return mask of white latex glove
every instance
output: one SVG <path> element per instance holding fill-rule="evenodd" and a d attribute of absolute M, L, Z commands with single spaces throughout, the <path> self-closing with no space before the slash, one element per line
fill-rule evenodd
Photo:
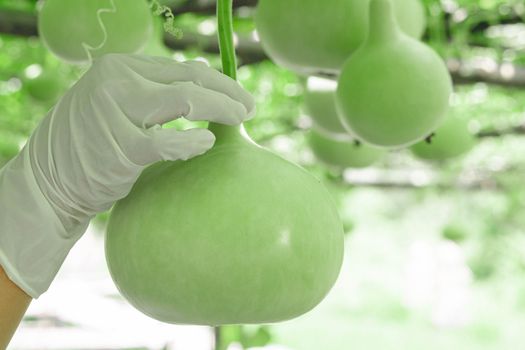
<path fill-rule="evenodd" d="M 90 220 L 95 214 L 109 209 L 115 201 L 126 196 L 143 169 L 149 164 L 163 160 L 186 159 L 205 152 L 213 145 L 215 137 L 208 129 L 193 129 L 182 132 L 172 128 L 164 129 L 159 125 L 182 116 L 190 120 L 206 120 L 231 125 L 238 124 L 252 116 L 254 111 L 254 100 L 237 82 L 199 62 L 179 63 L 166 58 L 111 54 L 96 60 L 90 69 L 60 100 L 38 126 L 21 152 L 0 170 L 0 262 L 10 279 L 34 299 L 47 290 L 72 246 L 85 231 Z"/>

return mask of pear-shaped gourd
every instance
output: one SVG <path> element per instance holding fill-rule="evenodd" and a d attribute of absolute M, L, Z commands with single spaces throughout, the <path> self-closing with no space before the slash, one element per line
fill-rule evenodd
<path fill-rule="evenodd" d="M 69 62 L 80 63 L 107 53 L 131 53 L 138 52 L 146 43 L 152 33 L 152 17 L 147 2 L 143 0 L 76 0 L 72 1 L 56 0 L 45 0 L 38 17 L 38 25 L 39 35 L 49 50 L 62 59 Z"/>
<path fill-rule="evenodd" d="M 309 77 L 306 83 L 306 87 L 304 95 L 304 106 L 305 112 L 312 120 L 316 128 L 327 135 L 332 135 L 337 138 L 348 138 L 348 133 L 342 125 L 337 112 L 335 100 L 335 92 L 338 84 L 332 80 L 315 77 Z"/>
<path fill-rule="evenodd" d="M 338 83 L 337 100 L 342 122 L 352 135 L 363 141 L 374 145 L 393 148 L 411 145 L 425 138 L 439 126 L 447 111 L 449 99 L 452 89 L 451 78 L 443 61 L 433 50 L 424 44 L 405 35 L 399 28 L 394 17 L 390 0 L 371 0 L 369 35 L 364 43 L 348 60 L 343 67 Z"/>
<path fill-rule="evenodd" d="M 444 160 L 460 156 L 470 151 L 476 143 L 475 136 L 470 132 L 468 119 L 456 116 L 451 116 L 446 118 L 444 122 L 431 137 L 412 146 L 411 151 L 418 157 L 427 160 Z"/>
<path fill-rule="evenodd" d="M 385 151 L 381 149 L 351 140 L 348 138 L 345 140 L 330 138 L 320 133 L 314 129 L 309 131 L 308 139 L 308 143 L 315 156 L 322 162 L 328 165 L 343 168 L 362 168 L 367 167 L 376 162 L 384 156 Z"/>
<path fill-rule="evenodd" d="M 313 75 L 321 73 L 337 73 L 346 59 L 362 44 L 368 32 L 369 0 L 259 0 L 255 17 L 256 26 L 263 48 L 273 61 L 282 66 L 304 75 Z M 420 0 L 394 0 L 395 12 L 401 27 L 407 34 L 415 38 L 420 38 L 426 25 L 425 14 Z"/>
<path fill-rule="evenodd" d="M 44 70 L 35 76 L 28 76 L 24 77 L 23 82 L 24 87 L 31 97 L 37 101 L 55 103 L 64 89 L 64 84 L 57 72 L 51 72 L 47 70 Z"/>
<path fill-rule="evenodd" d="M 127 197 L 117 203 L 112 212 L 107 231 L 106 250 L 108 264 L 114 281 L 127 300 L 141 311 L 159 320 L 171 323 L 212 325 L 274 322 L 289 319 L 308 311 L 321 301 L 335 282 L 341 265 L 343 249 L 343 228 L 335 206 L 329 194 L 319 181 L 303 169 L 262 148 L 243 137 L 234 129 L 222 127 L 223 132 L 214 129 L 217 139 L 215 146 L 205 154 L 187 161 L 165 162 L 157 163 L 144 171 Z"/>

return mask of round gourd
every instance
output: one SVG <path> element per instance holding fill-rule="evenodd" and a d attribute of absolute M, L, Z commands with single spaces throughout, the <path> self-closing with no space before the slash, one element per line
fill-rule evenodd
<path fill-rule="evenodd" d="M 313 75 L 320 73 L 337 73 L 346 59 L 361 45 L 367 35 L 369 12 L 369 0 L 259 0 L 255 17 L 256 26 L 263 48 L 273 61 L 300 74 Z M 394 0 L 395 10 L 401 27 L 407 34 L 415 38 L 420 38 L 426 25 L 424 10 L 420 0 Z"/>
<path fill-rule="evenodd" d="M 224 133 L 214 130 L 217 137 L 216 145 L 205 154 L 187 161 L 165 162 L 157 163 L 144 171 L 127 197 L 117 203 L 111 214 L 106 237 L 106 257 L 111 274 L 120 291 L 131 304 L 148 315 L 162 321 L 171 323 L 213 325 L 275 322 L 292 318 L 309 310 L 321 301 L 335 282 L 342 262 L 343 244 L 343 228 L 335 206 L 329 194 L 319 181 L 303 169 L 245 139 L 233 128 L 219 127 Z"/>
<path fill-rule="evenodd" d="M 337 138 L 348 138 L 348 133 L 341 123 L 336 109 L 335 96 L 337 85 L 336 81 L 315 77 L 310 77 L 307 81 L 304 96 L 304 108 L 307 115 L 311 118 L 315 125 L 319 130 L 327 135 L 332 135 Z"/>
<path fill-rule="evenodd" d="M 106 53 L 134 53 L 139 51 L 145 44 L 152 32 L 152 17 L 147 2 L 142 0 L 45 0 L 38 17 L 38 26 L 39 34 L 43 41 L 50 51 L 65 61 L 77 63 L 88 61 L 90 56 L 94 58 Z"/>
<path fill-rule="evenodd" d="M 56 102 L 63 90 L 64 86 L 63 82 L 59 78 L 56 73 L 52 73 L 45 70 L 35 77 L 26 77 L 23 82 L 25 88 L 30 96 L 39 101 L 44 102 Z"/>
<path fill-rule="evenodd" d="M 411 151 L 418 157 L 427 160 L 444 160 L 460 156 L 466 153 L 472 149 L 476 143 L 475 136 L 469 131 L 468 124 L 468 119 L 456 117 L 447 117 L 444 122 L 428 140 L 424 140 L 412 146 Z"/>
<path fill-rule="evenodd" d="M 350 167 L 357 168 L 363 168 L 371 165 L 380 159 L 384 155 L 385 151 L 377 148 L 350 140 L 343 141 L 329 138 L 320 133 L 315 130 L 310 130 L 308 137 L 308 143 L 315 156 L 322 162 L 329 165 L 342 168 L 346 168 Z"/>
<path fill-rule="evenodd" d="M 451 78 L 443 61 L 433 50 L 424 44 L 402 33 L 397 24 L 393 15 L 391 2 L 387 0 L 371 0 L 371 11 L 370 34 L 365 42 L 345 63 L 338 81 L 337 102 L 342 122 L 352 135 L 367 143 L 383 147 L 396 148 L 413 144 L 423 139 L 433 132 L 441 123 L 448 109 L 448 103 L 452 90 Z"/>

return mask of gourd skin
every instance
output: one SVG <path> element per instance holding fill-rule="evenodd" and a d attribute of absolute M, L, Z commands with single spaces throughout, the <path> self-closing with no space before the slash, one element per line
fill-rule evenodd
<path fill-rule="evenodd" d="M 146 55 L 162 57 L 170 57 L 174 54 L 169 48 L 165 46 L 164 41 L 164 35 L 165 31 L 163 25 L 163 18 L 159 18 L 154 20 L 153 24 L 154 28 L 153 34 L 146 44 L 142 51 Z"/>
<path fill-rule="evenodd" d="M 425 9 L 422 3 L 422 0 L 393 0 L 394 11 L 397 22 L 404 33 L 415 39 L 421 39 L 425 31 L 427 25 Z"/>
<path fill-rule="evenodd" d="M 145 44 L 152 32 L 152 17 L 147 4 L 144 0 L 76 0 L 72 1 L 54 0 L 46 0 L 39 14 L 38 23 L 39 34 L 48 49 L 65 61 L 79 63 L 89 60 L 88 50 L 93 58 L 97 57 L 106 53 L 134 53 L 139 51 Z M 112 9 L 112 1 L 115 5 L 116 13 Z M 107 33 L 107 39 L 104 33 L 104 27 Z M 98 16 L 96 12 L 103 9 Z M 97 49 L 89 49 L 85 46 L 91 47 Z"/>
<path fill-rule="evenodd" d="M 372 15 L 370 34 L 367 40 L 345 63 L 338 81 L 337 101 L 343 124 L 352 135 L 363 141 L 380 147 L 397 148 L 413 144 L 425 138 L 439 126 L 447 112 L 449 97 L 452 91 L 452 82 L 447 69 L 441 58 L 431 49 L 422 43 L 407 36 L 399 30 L 392 15 L 390 2 L 386 0 L 372 0 Z"/>
<path fill-rule="evenodd" d="M 213 149 L 203 155 L 187 161 L 157 163 L 144 171 L 128 196 L 116 204 L 109 222 L 106 240 L 106 254 L 111 274 L 121 293 L 139 310 L 161 321 L 172 323 L 214 325 L 240 323 L 267 323 L 289 319 L 308 311 L 320 302 L 335 282 L 342 262 L 343 244 L 343 229 L 335 205 L 324 187 L 303 169 L 239 137 L 233 142 L 221 143 L 219 139 Z"/>
<path fill-rule="evenodd" d="M 301 74 L 308 75 L 323 73 L 337 73 L 345 61 L 363 42 L 367 35 L 368 27 L 369 0 L 259 0 L 255 17 L 256 26 L 263 48 L 273 61 L 282 66 Z M 415 38 L 420 38 L 426 26 L 425 14 L 420 0 L 394 0 L 395 10 L 401 27 L 407 34 Z"/>
<path fill-rule="evenodd" d="M 332 135 L 337 138 L 347 138 L 349 137 L 348 133 L 343 126 L 340 121 L 336 107 L 335 91 L 325 90 L 306 90 L 304 94 L 304 108 L 307 115 L 312 119 L 316 126 L 318 128 L 324 133 L 328 135 Z"/>
<path fill-rule="evenodd" d="M 412 146 L 411 150 L 413 154 L 422 159 L 429 160 L 444 160 L 460 156 L 466 153 L 472 149 L 476 143 L 475 136 L 468 130 L 468 120 L 463 118 L 455 117 L 447 117 L 443 125 L 438 128 L 432 137 L 430 143 L 426 141 L 422 141 Z"/>
<path fill-rule="evenodd" d="M 362 168 L 370 166 L 381 158 L 386 153 L 382 150 L 365 144 L 356 145 L 353 141 L 344 141 L 331 139 L 314 130 L 311 130 L 308 136 L 308 142 L 315 156 L 324 163 L 329 165 L 343 168 L 347 168 L 351 167 L 356 168 Z"/>

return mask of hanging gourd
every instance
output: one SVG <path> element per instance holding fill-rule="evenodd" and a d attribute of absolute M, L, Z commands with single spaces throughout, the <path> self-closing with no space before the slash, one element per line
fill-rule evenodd
<path fill-rule="evenodd" d="M 42 102 L 52 103 L 56 102 L 63 91 L 65 86 L 64 82 L 62 81 L 58 72 L 49 71 L 48 69 L 43 69 L 36 65 L 32 65 L 27 68 L 22 80 L 23 80 L 23 86 L 30 96 L 36 100 Z"/>
<path fill-rule="evenodd" d="M 144 171 L 127 197 L 117 203 L 112 212 L 106 236 L 106 255 L 109 268 L 116 285 L 129 302 L 149 316 L 171 323 L 213 325 L 275 322 L 292 318 L 308 311 L 320 302 L 334 284 L 341 266 L 343 250 L 343 227 L 331 196 L 318 180 L 302 168 L 257 145 L 235 127 L 212 124 L 210 128 L 216 136 L 215 146 L 205 154 L 186 161 L 169 161 L 157 163 Z M 235 62 L 231 24 L 231 0 L 218 0 L 220 46 L 224 72 L 235 79 Z"/>
<path fill-rule="evenodd" d="M 144 47 L 152 32 L 152 17 L 146 0 L 45 0 L 38 17 L 38 28 L 39 34 L 46 47 L 57 56 L 66 61 L 74 63 L 81 63 L 106 53 L 135 53 Z"/>
<path fill-rule="evenodd" d="M 335 81 L 316 77 L 309 77 L 306 83 L 306 86 L 304 94 L 304 106 L 305 112 L 312 120 L 316 128 L 328 135 L 332 135 L 337 138 L 344 137 L 342 138 L 348 137 L 348 133 L 341 123 L 336 109 L 335 92 L 338 84 Z"/>
<path fill-rule="evenodd" d="M 451 116 L 446 118 L 443 124 L 436 130 L 435 134 L 411 147 L 413 154 L 422 159 L 429 160 L 444 160 L 464 155 L 472 149 L 476 143 L 475 135 L 469 129 L 469 119 L 455 116 Z"/>
<path fill-rule="evenodd" d="M 354 141 L 349 139 L 343 140 L 333 139 L 326 136 L 313 129 L 309 133 L 307 139 L 310 147 L 316 158 L 327 165 L 339 168 L 361 168 L 368 167 L 382 158 L 386 154 L 384 150 Z"/>
<path fill-rule="evenodd" d="M 345 63 L 338 81 L 337 101 L 342 122 L 352 135 L 367 143 L 383 147 L 396 148 L 411 145 L 427 137 L 439 126 L 447 112 L 449 98 L 452 91 L 451 78 L 443 61 L 433 50 L 424 44 L 409 37 L 400 30 L 393 15 L 391 0 L 371 0 L 370 27 L 369 35 L 363 44 Z"/>
<path fill-rule="evenodd" d="M 328 73 L 337 73 L 346 59 L 360 46 L 366 37 L 368 29 L 368 22 L 369 0 L 259 0 L 255 17 L 256 28 L 264 50 L 273 61 L 282 66 L 303 75 L 314 75 L 321 72 Z M 420 0 L 395 0 L 394 4 L 396 16 L 403 31 L 414 38 L 419 39 L 426 26 L 426 22 L 424 10 Z"/>

